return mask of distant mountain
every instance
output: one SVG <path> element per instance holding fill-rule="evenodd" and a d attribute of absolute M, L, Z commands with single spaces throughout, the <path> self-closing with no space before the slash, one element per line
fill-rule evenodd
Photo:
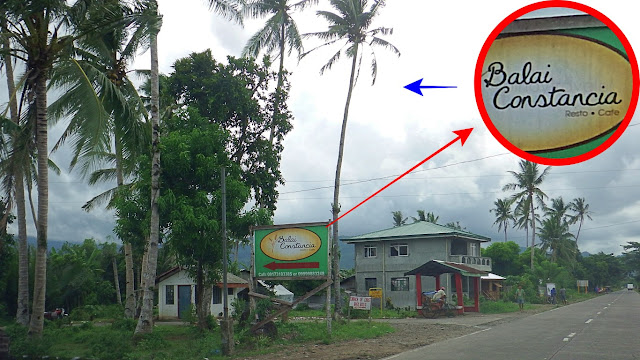
<path fill-rule="evenodd" d="M 54 239 L 47 239 L 47 247 L 49 252 L 53 248 L 57 249 L 58 250 L 63 246 L 66 241 L 62 241 Z M 27 241 L 29 246 L 37 247 L 37 241 L 36 237 L 31 236 L 27 236 Z"/>

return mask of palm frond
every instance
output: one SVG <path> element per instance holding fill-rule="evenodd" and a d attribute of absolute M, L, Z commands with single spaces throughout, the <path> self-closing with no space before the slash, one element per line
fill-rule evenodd
<path fill-rule="evenodd" d="M 241 10 L 238 8 L 237 1 L 227 0 L 209 0 L 209 9 L 222 16 L 227 19 L 234 21 L 239 24 L 243 26 L 243 19 Z"/>

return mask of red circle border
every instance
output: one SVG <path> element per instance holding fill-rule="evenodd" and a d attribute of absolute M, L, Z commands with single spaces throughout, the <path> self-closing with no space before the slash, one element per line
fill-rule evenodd
<path fill-rule="evenodd" d="M 586 5 L 571 1 L 549 0 L 530 4 L 514 12 L 498 24 L 484 43 L 478 58 L 475 71 L 474 83 L 476 102 L 482 118 L 485 124 L 494 137 L 506 148 L 514 154 L 522 158 L 539 164 L 559 166 L 576 164 L 590 159 L 605 151 L 619 138 L 629 125 L 635 111 L 638 101 L 640 80 L 636 56 L 628 40 L 618 26 L 602 13 Z M 557 7 L 574 9 L 588 14 L 595 17 L 609 28 L 617 37 L 623 45 L 630 63 L 632 72 L 632 92 L 628 110 L 618 129 L 603 143 L 596 148 L 583 154 L 574 157 L 553 159 L 537 156 L 519 149 L 506 139 L 502 135 L 493 124 L 484 106 L 481 90 L 482 69 L 489 49 L 499 34 L 513 21 L 530 12 L 541 9 Z"/>

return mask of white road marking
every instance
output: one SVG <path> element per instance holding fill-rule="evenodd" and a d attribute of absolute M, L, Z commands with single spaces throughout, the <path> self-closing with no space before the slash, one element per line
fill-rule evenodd
<path fill-rule="evenodd" d="M 592 319 L 590 319 L 585 322 L 587 324 L 588 324 L 594 320 Z"/>
<path fill-rule="evenodd" d="M 609 307 L 605 307 L 602 309 L 607 309 Z"/>
<path fill-rule="evenodd" d="M 602 312 L 597 312 L 597 315 L 600 315 L 601 313 Z"/>
<path fill-rule="evenodd" d="M 571 338 L 576 335 L 576 333 L 572 333 L 567 336 L 570 338 Z"/>
<path fill-rule="evenodd" d="M 563 342 L 568 342 L 569 340 L 569 338 L 565 337 L 564 339 L 563 337 Z"/>

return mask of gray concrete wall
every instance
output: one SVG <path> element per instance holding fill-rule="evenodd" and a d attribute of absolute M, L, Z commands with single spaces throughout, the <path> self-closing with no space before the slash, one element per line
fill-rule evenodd
<path fill-rule="evenodd" d="M 367 295 L 369 290 L 365 288 L 365 278 L 377 278 L 377 287 L 383 288 L 383 297 L 390 298 L 395 307 L 410 307 L 415 310 L 416 302 L 416 281 L 415 276 L 409 276 L 409 291 L 391 291 L 391 278 L 404 277 L 404 273 L 418 267 L 431 260 L 448 260 L 449 239 L 416 239 L 401 241 L 386 241 L 355 243 L 356 261 L 356 282 L 358 295 Z M 390 245 L 403 244 L 408 245 L 408 256 L 390 256 Z M 435 279 L 431 277 L 422 277 L 422 291 L 435 290 Z M 377 246 L 377 254 L 376 258 L 365 258 L 364 246 Z M 451 287 L 444 275 L 441 280 L 443 286 Z"/>

